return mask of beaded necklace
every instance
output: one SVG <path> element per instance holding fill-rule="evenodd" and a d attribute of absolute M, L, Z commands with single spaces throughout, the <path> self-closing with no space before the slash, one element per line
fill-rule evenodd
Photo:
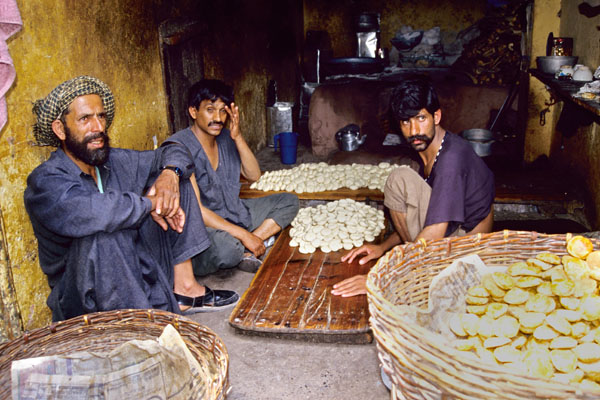
<path fill-rule="evenodd" d="M 434 159 L 431 170 L 429 174 L 425 179 L 425 182 L 428 182 L 430 177 L 432 174 L 436 164 L 438 157 L 439 156 L 443 146 L 445 139 L 445 133 L 442 141 Z"/>

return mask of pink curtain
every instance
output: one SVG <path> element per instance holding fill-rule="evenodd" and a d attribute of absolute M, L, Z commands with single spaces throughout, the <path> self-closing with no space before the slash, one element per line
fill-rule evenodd
<path fill-rule="evenodd" d="M 15 0 L 0 0 L 0 132 L 7 122 L 7 108 L 5 96 L 14 81 L 16 74 L 12 59 L 9 53 L 6 41 L 13 35 L 19 31 L 22 27 L 22 20 Z"/>

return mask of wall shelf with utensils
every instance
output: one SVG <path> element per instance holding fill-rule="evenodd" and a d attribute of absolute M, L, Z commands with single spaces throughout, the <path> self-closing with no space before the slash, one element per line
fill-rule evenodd
<path fill-rule="evenodd" d="M 554 75 L 545 73 L 537 69 L 530 69 L 529 73 L 550 88 L 551 91 L 561 100 L 567 100 L 584 109 L 600 117 L 600 96 L 596 94 L 596 98 L 588 100 L 575 95 L 586 82 L 582 82 L 569 80 L 559 80 L 554 77 Z"/>

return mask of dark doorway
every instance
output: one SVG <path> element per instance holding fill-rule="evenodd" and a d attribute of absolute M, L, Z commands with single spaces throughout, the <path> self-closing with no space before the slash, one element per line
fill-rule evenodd
<path fill-rule="evenodd" d="M 187 110 L 187 90 L 191 85 L 204 77 L 204 64 L 200 39 L 205 29 L 202 23 L 195 20 L 177 18 L 167 20 L 159 26 L 159 33 L 164 79 L 166 88 L 168 111 L 168 121 L 171 134 L 185 128 L 189 125 Z"/>

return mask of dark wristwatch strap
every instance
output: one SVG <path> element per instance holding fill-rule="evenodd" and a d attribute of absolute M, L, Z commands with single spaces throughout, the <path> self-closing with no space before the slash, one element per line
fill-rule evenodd
<path fill-rule="evenodd" d="M 178 177 L 182 177 L 183 173 L 183 171 L 178 167 L 170 165 L 165 166 L 161 167 L 161 171 L 162 170 L 168 169 L 174 171 L 177 175 Z"/>

